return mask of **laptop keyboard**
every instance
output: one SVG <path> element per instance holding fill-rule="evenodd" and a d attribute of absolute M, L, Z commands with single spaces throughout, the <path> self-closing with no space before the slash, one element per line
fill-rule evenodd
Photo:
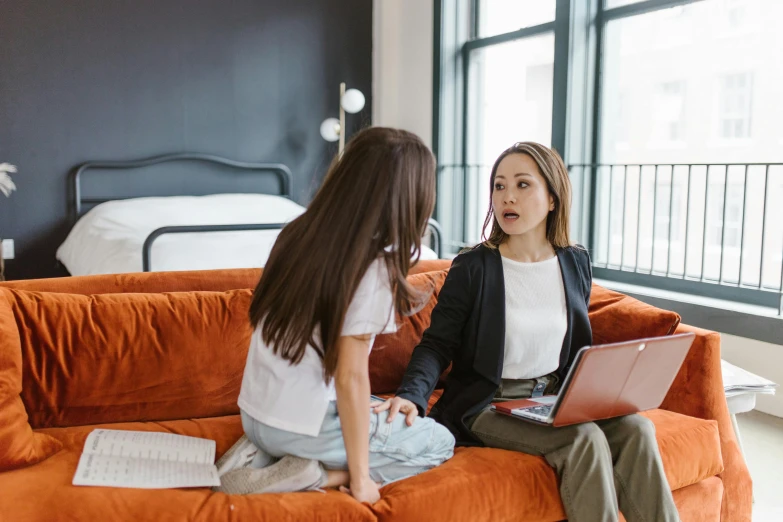
<path fill-rule="evenodd" d="M 543 405 L 533 407 L 529 407 L 521 409 L 520 411 L 530 414 L 533 414 L 538 416 L 547 417 L 550 415 L 553 405 L 549 404 Z"/>

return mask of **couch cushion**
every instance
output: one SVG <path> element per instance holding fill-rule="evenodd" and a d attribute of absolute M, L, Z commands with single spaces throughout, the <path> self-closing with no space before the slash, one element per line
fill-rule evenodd
<path fill-rule="evenodd" d="M 723 463 L 721 454 L 719 433 L 716 421 L 695 418 L 660 409 L 655 409 L 641 414 L 652 420 L 656 428 L 656 436 L 668 482 L 673 490 L 697 483 L 701 480 L 723 472 Z"/>
<path fill-rule="evenodd" d="M 150 520 L 215 522 L 219 521 L 254 522 L 334 521 L 371 522 L 375 519 L 368 506 L 357 503 L 347 495 L 332 491 L 325 494 L 318 492 L 237 496 L 216 493 L 207 488 L 147 490 L 100 487 L 78 487 L 71 484 L 86 437 L 94 428 L 104 428 L 167 432 L 213 439 L 217 441 L 217 454 L 221 455 L 243 434 L 239 416 L 204 419 L 141 423 L 110 424 L 69 428 L 52 428 L 39 431 L 63 442 L 63 450 L 36 466 L 0 474 L 0 511 L 2 520 L 36 522 L 56 520 L 92 520 L 135 521 Z"/>
<path fill-rule="evenodd" d="M 370 357 L 370 378 L 372 392 L 376 394 L 391 393 L 396 391 L 402 379 L 414 349 L 421 339 L 424 332 L 430 325 L 432 311 L 437 303 L 438 295 L 447 275 L 447 269 L 435 272 L 428 272 L 409 276 L 408 281 L 416 288 L 423 291 L 432 291 L 432 294 L 421 310 L 412 316 L 403 318 L 402 323 L 394 334 L 385 334 L 377 336 Z"/>
<path fill-rule="evenodd" d="M 112 520 L 256 520 L 261 521 L 332 520 L 369 521 L 375 519 L 368 507 L 357 503 L 347 496 L 336 492 L 270 495 L 229 496 L 203 488 L 159 490 L 78 487 L 70 485 L 87 435 L 95 428 L 104 428 L 167 432 L 213 439 L 217 444 L 217 456 L 222 455 L 243 432 L 238 415 L 214 418 L 148 423 L 132 423 L 45 429 L 36 431 L 62 442 L 63 450 L 36 466 L 0 474 L 2 496 L 16 501 L 3 503 L 3 514 L 14 520 L 44 521 L 53 519 L 92 520 L 104 519 L 109 512 Z M 564 518 L 554 473 L 543 459 L 518 453 L 486 448 L 458 448 L 455 457 L 439 468 L 383 488 L 381 501 L 371 507 L 380 520 L 502 521 L 507 520 L 556 521 Z M 720 508 L 721 481 L 713 476 L 721 470 L 715 422 L 695 419 L 664 411 L 655 410 L 645 414 L 653 420 L 670 485 L 675 489 L 675 500 L 681 512 L 711 514 Z M 692 520 L 716 520 L 709 516 Z"/>
<path fill-rule="evenodd" d="M 452 261 L 447 259 L 437 259 L 433 260 L 421 260 L 410 268 L 408 275 L 414 275 L 429 272 L 434 272 L 444 270 L 448 270 L 451 265 Z"/>
<path fill-rule="evenodd" d="M 250 289 L 225 292 L 191 292 L 160 294 L 112 294 L 88 296 L 11 290 L 12 304 L 18 322 L 22 346 L 24 388 L 22 397 L 33 427 L 47 427 L 144 420 L 161 420 L 216 416 L 238 413 L 237 401 L 251 332 L 247 316 L 251 295 Z"/>
<path fill-rule="evenodd" d="M 82 294 L 86 295 L 116 293 L 143 293 L 197 291 L 224 291 L 236 289 L 252 289 L 257 285 L 263 270 L 256 268 L 245 269 L 229 269 L 113 274 L 67 277 L 0 282 L 0 288 L 30 291 Z M 451 260 L 421 260 L 410 268 L 409 275 L 446 269 L 450 266 Z"/>
<path fill-rule="evenodd" d="M 643 338 L 669 335 L 674 332 L 680 321 L 680 317 L 677 313 L 657 308 L 625 295 L 593 284 L 591 294 L 589 310 L 589 319 L 592 327 L 594 344 L 620 342 Z"/>
<path fill-rule="evenodd" d="M 473 447 L 457 449 L 454 457 L 438 468 L 412 478 L 392 484 L 384 488 L 381 501 L 372 507 L 380 520 L 397 520 L 466 521 L 557 521 L 565 518 L 554 471 L 543 458 L 503 450 Z M 714 476 L 723 470 L 716 422 L 693 418 L 661 410 L 644 413 L 655 423 L 657 438 L 669 484 L 675 490 Z"/>
<path fill-rule="evenodd" d="M 18 290 L 44 292 L 67 293 L 87 295 L 118 293 L 144 293 L 198 291 L 224 291 L 236 289 L 253 289 L 259 280 L 262 269 L 242 269 L 201 270 L 185 271 L 113 274 L 51 278 L 41 279 L 0 282 L 0 287 Z"/>
<path fill-rule="evenodd" d="M 58 441 L 46 435 L 34 433 L 28 421 L 28 417 L 20 395 L 22 388 L 22 354 L 20 337 L 11 306 L 7 298 L 7 291 L 0 290 L 0 472 L 37 463 L 58 451 L 62 447 Z"/>
<path fill-rule="evenodd" d="M 719 522 L 721 518 L 721 507 L 724 490 L 724 484 L 720 477 L 714 476 L 692 485 L 681 488 L 673 492 L 673 498 L 681 521 L 690 522 Z M 627 522 L 626 518 L 620 513 L 620 522 Z"/>

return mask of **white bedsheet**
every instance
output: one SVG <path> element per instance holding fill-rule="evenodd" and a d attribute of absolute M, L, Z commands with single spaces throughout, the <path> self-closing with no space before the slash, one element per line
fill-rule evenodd
<path fill-rule="evenodd" d="M 273 223 L 287 223 L 301 214 L 305 208 L 283 197 L 259 194 L 220 194 L 207 196 L 183 196 L 138 198 L 106 202 L 90 210 L 76 223 L 56 255 L 72 276 L 85 275 L 136 272 L 142 271 L 142 248 L 145 240 L 152 231 L 165 226 Z M 151 250 L 151 271 L 161 271 L 259 267 L 264 266 L 279 231 L 212 232 L 167 234 L 156 239 Z M 431 249 L 423 247 L 421 259 L 437 259 L 436 255 Z"/>
<path fill-rule="evenodd" d="M 142 247 L 147 236 L 156 229 L 166 226 L 274 223 L 286 223 L 300 215 L 305 208 L 283 197 L 259 194 L 221 194 L 206 196 L 183 196 L 138 198 L 106 202 L 90 210 L 77 222 L 57 252 L 57 257 L 72 275 L 84 275 L 135 272 L 142 272 Z M 151 270 L 156 271 L 259 267 L 264 265 L 279 231 L 213 232 L 206 233 L 166 234 L 156 239 L 151 250 Z"/>

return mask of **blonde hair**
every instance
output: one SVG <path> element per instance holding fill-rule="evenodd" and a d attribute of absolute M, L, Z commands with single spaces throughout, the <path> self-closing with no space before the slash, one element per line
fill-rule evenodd
<path fill-rule="evenodd" d="M 490 179 L 490 207 L 487 214 L 482 231 L 483 244 L 489 248 L 496 248 L 506 240 L 508 236 L 501 228 L 492 208 L 492 196 L 494 189 L 494 182 L 499 165 L 505 157 L 514 154 L 525 154 L 533 159 L 546 183 L 548 190 L 554 201 L 554 209 L 548 214 L 546 224 L 546 236 L 551 245 L 555 248 L 564 248 L 572 245 L 569 231 L 570 227 L 571 183 L 564 162 L 556 151 L 543 145 L 533 142 L 518 142 L 504 151 L 495 162 L 492 169 Z M 486 230 L 491 221 L 492 225 L 489 237 L 486 236 Z"/>

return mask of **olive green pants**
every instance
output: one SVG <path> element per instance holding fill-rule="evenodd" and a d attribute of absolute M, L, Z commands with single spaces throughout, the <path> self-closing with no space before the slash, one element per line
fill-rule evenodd
<path fill-rule="evenodd" d="M 638 414 L 558 428 L 540 425 L 493 412 L 487 408 L 472 419 L 471 430 L 488 447 L 517 451 L 545 458 L 555 470 L 559 480 L 561 499 L 570 522 L 618 521 L 618 505 L 628 522 L 659 522 L 680 521 L 665 474 L 656 442 L 654 425 L 650 420 Z M 536 383 L 549 394 L 557 390 L 557 379 L 552 375 L 536 380 L 504 380 L 496 396 L 498 401 L 531 397 Z"/>

